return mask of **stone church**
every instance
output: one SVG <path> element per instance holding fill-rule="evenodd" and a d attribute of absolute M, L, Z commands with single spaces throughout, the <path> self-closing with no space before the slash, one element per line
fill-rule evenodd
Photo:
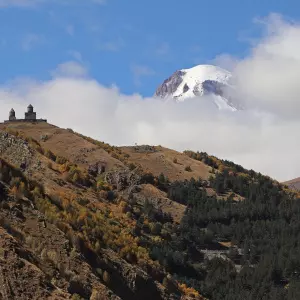
<path fill-rule="evenodd" d="M 15 110 L 12 108 L 9 113 L 9 120 L 5 121 L 5 123 L 8 122 L 47 122 L 47 120 L 43 119 L 37 119 L 36 116 L 36 112 L 34 112 L 33 106 L 30 104 L 27 108 L 27 112 L 25 112 L 25 118 L 23 119 L 17 119 L 16 117 Z"/>

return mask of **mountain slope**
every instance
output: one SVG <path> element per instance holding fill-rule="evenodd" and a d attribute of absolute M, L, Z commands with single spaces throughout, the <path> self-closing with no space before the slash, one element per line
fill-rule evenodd
<path fill-rule="evenodd" d="M 199 65 L 189 69 L 184 69 L 177 71 L 170 77 L 163 82 L 158 88 L 155 93 L 155 97 L 166 98 L 172 98 L 179 102 L 184 101 L 190 98 L 199 97 L 206 95 L 210 95 L 211 98 L 216 106 L 220 109 L 224 109 L 234 111 L 240 108 L 237 103 L 234 104 L 229 95 L 227 90 L 231 89 L 229 82 L 232 76 L 231 73 L 221 68 L 211 65 Z"/>
<path fill-rule="evenodd" d="M 136 162 L 135 171 L 130 171 L 127 165 L 132 164 L 128 155 L 118 148 L 96 141 L 67 129 L 62 129 L 49 124 L 12 123 L 0 125 L 0 234 L 0 245 L 6 238 L 15 240 L 15 246 L 3 246 L 4 251 L 0 251 L 0 270 L 5 278 L 2 283 L 6 287 L 0 291 L 0 298 L 9 299 L 18 295 L 18 299 L 76 299 L 135 299 L 178 299 L 186 293 L 173 278 L 167 278 L 168 272 L 150 257 L 149 248 L 140 241 L 141 237 L 148 243 L 152 235 L 137 226 L 136 213 L 143 215 L 142 207 L 151 201 L 151 210 L 158 217 L 162 216 L 166 220 L 172 220 L 172 215 L 179 224 L 185 210 L 185 206 L 172 202 L 165 193 L 148 183 L 143 177 L 144 171 Z M 30 281 L 38 284 L 30 289 L 23 288 L 23 296 L 9 287 L 17 284 L 15 273 L 24 274 L 23 285 L 30 287 Z M 196 291 L 190 290 L 198 299 L 202 299 Z M 132 194 L 135 202 L 131 203 Z M 2 264 L 1 255 L 5 258 Z M 162 285 L 163 280 L 168 283 Z M 131 211 L 132 216 L 127 215 Z"/>
<path fill-rule="evenodd" d="M 137 146 L 135 147 L 121 147 L 122 152 L 126 153 L 129 157 L 129 161 L 131 161 L 141 166 L 144 170 L 149 172 L 158 177 L 162 173 L 167 176 L 170 181 L 178 180 L 188 180 L 192 178 L 200 178 L 207 181 L 210 175 L 211 168 L 202 162 L 194 160 L 183 154 L 173 150 L 162 147 L 157 147 Z M 189 171 L 184 170 L 189 167 L 191 167 Z"/>
<path fill-rule="evenodd" d="M 283 184 L 287 185 L 287 186 L 292 189 L 299 190 L 300 192 L 300 178 L 295 178 L 295 179 L 288 181 L 284 182 Z"/>
<path fill-rule="evenodd" d="M 166 148 L 146 145 L 118 148 L 84 136 L 69 129 L 62 129 L 49 124 L 9 123 L 0 125 L 0 271 L 0 299 L 134 299 L 158 299 L 164 300 L 195 299 L 238 300 L 242 298 L 252 300 L 256 299 L 289 300 L 299 299 L 300 247 L 298 243 L 300 223 L 300 200 L 297 194 L 268 177 L 225 160 L 221 160 L 204 152 L 187 151 L 180 153 Z"/>

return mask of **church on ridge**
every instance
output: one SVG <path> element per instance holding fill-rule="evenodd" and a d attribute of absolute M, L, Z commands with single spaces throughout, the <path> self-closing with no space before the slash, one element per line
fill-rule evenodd
<path fill-rule="evenodd" d="M 30 103 L 29 106 L 27 108 L 27 112 L 25 112 L 25 118 L 23 119 L 17 119 L 16 117 L 15 110 L 12 108 L 9 113 L 9 120 L 4 121 L 5 123 L 10 122 L 47 122 L 47 120 L 43 119 L 37 119 L 36 116 L 36 111 L 35 113 L 33 107 Z"/>

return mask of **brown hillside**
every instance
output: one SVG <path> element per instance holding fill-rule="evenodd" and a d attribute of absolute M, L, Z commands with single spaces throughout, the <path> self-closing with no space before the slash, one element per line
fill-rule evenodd
<path fill-rule="evenodd" d="M 295 190 L 299 190 L 300 192 L 300 177 L 289 181 L 283 182 L 283 184 L 288 186 L 290 188 Z"/>
<path fill-rule="evenodd" d="M 22 123 L 9 123 L 7 124 L 0 124 L 0 130 L 8 130 L 17 131 L 36 140 L 41 144 L 43 148 L 51 150 L 55 154 L 66 158 L 81 167 L 87 168 L 88 166 L 99 162 L 106 165 L 106 171 L 116 168 L 120 168 L 124 167 L 124 163 L 103 149 L 80 136 L 67 129 L 62 129 L 47 123 L 38 123 L 34 124 Z M 119 147 L 123 154 L 129 155 L 128 159 L 128 163 L 132 163 L 136 165 L 141 165 L 144 170 L 150 172 L 155 176 L 159 176 L 162 172 L 170 181 L 195 178 L 208 179 L 210 175 L 211 168 L 203 163 L 193 159 L 177 151 L 162 147 L 138 146 L 140 147 Z M 188 171 L 185 168 L 191 167 Z M 150 152 L 147 148 L 151 148 Z"/>
<path fill-rule="evenodd" d="M 0 124 L 0 130 L 2 129 L 17 131 L 28 137 L 31 137 L 41 143 L 43 147 L 52 151 L 57 155 L 64 157 L 82 167 L 86 167 L 91 164 L 102 162 L 107 166 L 107 170 L 117 167 L 122 167 L 123 163 L 112 157 L 109 153 L 86 140 L 67 129 L 62 129 L 47 123 L 38 123 L 34 124 L 22 123 L 10 123 L 6 124 Z"/>
<path fill-rule="evenodd" d="M 146 145 L 127 147 L 115 147 L 68 130 L 44 123 L 7 123 L 0 126 L 0 299 L 84 299 L 165 300 L 202 299 L 201 293 L 211 299 L 223 299 L 227 286 L 235 286 L 235 279 L 243 268 L 242 264 L 250 262 L 264 276 L 268 269 L 260 269 L 260 264 L 256 264 L 256 254 L 250 259 L 243 254 L 245 234 L 249 242 L 255 236 L 268 256 L 269 248 L 265 248 L 265 242 L 273 231 L 271 224 L 269 233 L 261 230 L 260 221 L 269 220 L 277 228 L 285 228 L 277 237 L 277 241 L 288 254 L 293 240 L 281 239 L 288 232 L 297 233 L 298 224 L 294 222 L 293 213 L 299 205 L 290 205 L 298 192 L 292 191 L 269 178 L 228 161 L 223 161 L 204 152 L 188 151 L 181 153 L 166 148 Z M 299 178 L 286 183 L 297 188 Z M 248 225 L 252 227 L 254 236 L 247 235 Z M 241 294 L 240 290 L 233 290 L 236 300 Z M 246 289 L 254 283 L 251 277 Z M 218 275 L 214 281 L 215 274 L 221 274 L 222 283 Z M 291 260 L 287 266 L 295 263 Z M 188 180 L 192 178 L 203 180 Z"/>
<path fill-rule="evenodd" d="M 136 164 L 140 164 L 144 170 L 152 173 L 153 175 L 158 176 L 162 173 L 167 176 L 170 181 L 179 180 L 191 179 L 193 177 L 195 178 L 208 179 L 210 175 L 211 168 L 203 163 L 199 161 L 193 159 L 187 156 L 182 153 L 169 149 L 162 147 L 152 147 L 148 150 L 148 146 L 138 146 L 136 147 L 122 147 L 121 150 L 129 155 L 129 160 Z M 190 171 L 185 170 L 187 167 L 191 167 Z"/>
<path fill-rule="evenodd" d="M 119 299 L 102 284 L 98 282 L 96 277 L 91 272 L 90 266 L 82 260 L 79 254 L 75 252 L 70 256 L 69 242 L 60 230 L 47 222 L 46 228 L 39 220 L 39 213 L 33 211 L 29 208 L 22 212 L 17 210 L 16 205 L 12 201 L 10 210 L 6 209 L 2 209 L 0 213 L 0 222 L 11 231 L 11 228 L 19 228 L 12 233 L 16 238 L 9 234 L 4 228 L 0 226 L 0 282 L 1 286 L 0 299 L 47 299 L 56 300 L 71 299 L 72 294 L 77 292 L 68 286 L 68 276 L 78 277 L 91 285 L 94 291 L 103 297 L 102 299 Z M 59 275 L 56 269 L 59 265 L 63 270 L 64 276 Z M 13 210 L 18 212 L 18 218 L 11 213 Z M 20 216 L 24 220 L 20 223 Z M 18 238 L 22 240 L 22 243 L 18 242 Z"/>
<path fill-rule="evenodd" d="M 149 184 L 140 184 L 141 174 L 137 170 L 130 171 L 129 165 L 133 163 L 157 175 L 164 172 L 171 180 L 195 177 L 208 178 L 209 168 L 203 164 L 175 151 L 159 147 L 157 152 L 149 154 L 135 153 L 132 148 L 116 148 L 87 138 L 67 129 L 62 129 L 46 123 L 9 123 L 0 125 L 0 273 L 0 283 L 3 288 L 0 292 L 0 299 L 61 299 L 140 299 L 178 299 L 177 294 L 195 293 L 169 277 L 166 284 L 167 271 L 156 262 L 151 259 L 147 245 L 151 240 L 161 241 L 160 230 L 168 238 L 171 226 L 160 227 L 152 220 L 146 217 L 141 227 L 137 228 L 136 216 L 140 214 L 144 215 L 144 205 L 148 201 L 148 210 L 172 216 L 170 223 L 180 223 L 186 207 L 168 199 L 166 193 Z M 99 163 L 105 165 L 105 169 L 91 173 L 89 169 Z M 190 166 L 191 172 L 184 170 L 186 166 Z"/>
<path fill-rule="evenodd" d="M 181 220 L 184 214 L 186 207 L 186 206 L 179 203 L 173 201 L 168 198 L 167 197 L 166 193 L 163 192 L 158 189 L 152 185 L 148 184 L 143 184 L 139 193 L 136 194 L 136 198 L 141 200 L 142 202 L 146 199 L 151 199 L 151 201 L 154 205 L 156 208 L 160 209 L 166 213 L 169 213 L 172 217 L 175 223 L 180 223 Z"/>

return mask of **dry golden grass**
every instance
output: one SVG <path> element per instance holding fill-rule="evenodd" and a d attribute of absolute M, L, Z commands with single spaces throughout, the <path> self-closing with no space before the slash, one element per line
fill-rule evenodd
<path fill-rule="evenodd" d="M 85 168 L 89 165 L 100 161 L 106 164 L 108 170 L 117 167 L 122 167 L 123 163 L 113 157 L 104 150 L 66 129 L 62 129 L 47 123 L 38 123 L 34 124 L 28 123 L 9 123 L 7 124 L 0 124 L 0 130 L 5 128 L 8 129 L 15 130 L 23 134 L 27 137 L 31 137 L 39 142 L 43 148 L 52 151 L 56 155 L 64 157 L 81 167 Z M 41 136 L 47 136 L 47 140 L 42 142 Z"/>
<path fill-rule="evenodd" d="M 179 223 L 180 223 L 181 220 L 184 214 L 186 207 L 186 206 L 168 199 L 166 193 L 163 192 L 158 189 L 152 185 L 148 184 L 144 184 L 146 185 L 142 185 L 142 189 L 140 193 L 142 195 L 146 198 L 156 199 L 157 207 L 161 209 L 164 213 L 170 213 L 173 218 L 174 222 Z"/>
<path fill-rule="evenodd" d="M 130 154 L 129 161 L 130 161 L 136 164 L 140 164 L 144 170 L 152 173 L 153 175 L 158 176 L 162 173 L 167 176 L 170 181 L 190 179 L 193 177 L 196 179 L 200 177 L 202 179 L 208 179 L 210 175 L 211 168 L 203 163 L 199 161 L 190 158 L 182 153 L 169 149 L 162 147 L 156 147 L 157 152 L 141 153 L 135 151 L 135 147 L 122 147 L 121 150 L 125 153 Z M 190 165 L 191 171 L 189 172 L 184 169 Z"/>
<path fill-rule="evenodd" d="M 294 179 L 289 181 L 283 182 L 283 184 L 288 186 L 289 188 L 293 190 L 298 190 L 299 192 L 300 188 L 300 178 L 296 178 Z"/>
<path fill-rule="evenodd" d="M 34 124 L 28 123 L 9 123 L 7 124 L 0 124 L 0 130 L 6 129 L 15 130 L 38 141 L 44 149 L 48 149 L 56 155 L 64 157 L 81 167 L 85 168 L 89 165 L 100 161 L 107 165 L 107 170 L 124 166 L 123 163 L 104 150 L 83 138 L 66 129 L 61 129 L 53 125 L 46 123 L 38 123 Z M 149 153 L 140 153 L 135 151 L 133 147 L 120 147 L 121 151 L 130 156 L 128 161 L 143 167 L 144 171 L 148 171 L 157 176 L 162 173 L 172 181 L 189 179 L 193 177 L 195 178 L 208 179 L 210 175 L 210 167 L 199 161 L 190 158 L 182 153 L 162 147 L 156 147 L 157 152 Z M 41 141 L 41 136 L 48 136 L 45 141 Z M 185 170 L 190 167 L 190 171 Z"/>

